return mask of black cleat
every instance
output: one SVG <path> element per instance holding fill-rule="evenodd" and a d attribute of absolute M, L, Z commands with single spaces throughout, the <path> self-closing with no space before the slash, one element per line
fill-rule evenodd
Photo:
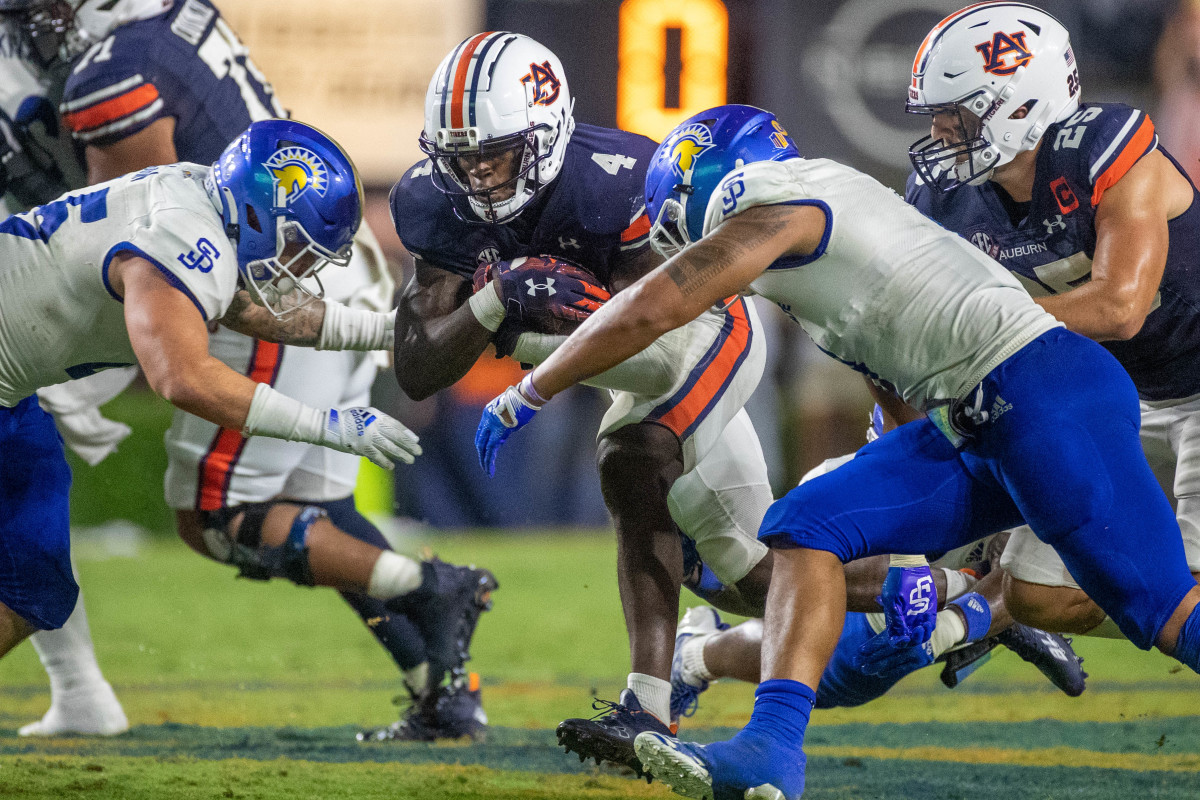
<path fill-rule="evenodd" d="M 418 589 L 387 602 L 388 608 L 410 617 L 425 639 L 430 667 L 430 680 L 433 685 L 439 684 L 448 671 L 454 681 L 467 677 L 464 664 L 470 658 L 469 647 L 480 615 L 492 607 L 491 593 L 498 588 L 498 582 L 490 570 L 450 564 L 435 557 L 422 563 L 423 582 Z"/>
<path fill-rule="evenodd" d="M 1000 633 L 995 637 L 999 642 L 1023 659 L 1038 668 L 1053 684 L 1070 697 L 1077 697 L 1083 693 L 1087 676 L 1081 666 L 1083 659 L 1076 654 L 1072 647 L 1071 640 L 1061 635 L 1047 632 L 1015 622 L 1011 627 Z"/>
<path fill-rule="evenodd" d="M 602 712 L 591 719 L 572 718 L 561 722 L 556 729 L 557 742 L 569 752 L 577 753 L 581 762 L 588 758 L 594 758 L 597 764 L 607 762 L 630 769 L 639 777 L 645 777 L 649 783 L 652 778 L 643 768 L 634 750 L 634 740 L 639 733 L 650 731 L 673 737 L 673 733 L 669 727 L 652 714 L 643 710 L 634 693 L 628 688 L 621 692 L 617 703 L 598 699 L 593 702 L 593 708 Z"/>
<path fill-rule="evenodd" d="M 473 741 L 484 741 L 487 729 L 487 717 L 481 705 L 481 692 L 478 685 L 478 675 L 472 673 L 466 683 L 458 682 L 445 687 L 440 687 L 420 700 L 415 697 L 398 721 L 384 728 L 361 731 L 355 736 L 359 742 L 384 741 L 408 741 L 431 742 L 440 739 L 469 739 Z"/>
<path fill-rule="evenodd" d="M 995 636 L 972 643 L 960 648 L 945 653 L 940 660 L 945 661 L 940 676 L 941 681 L 949 688 L 954 688 L 976 670 L 990 659 L 991 652 L 999 643 Z"/>

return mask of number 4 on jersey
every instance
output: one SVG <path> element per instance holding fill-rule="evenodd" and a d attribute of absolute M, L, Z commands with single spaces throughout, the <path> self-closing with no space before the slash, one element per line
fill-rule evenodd
<path fill-rule="evenodd" d="M 634 158 L 618 154 L 611 154 L 593 153 L 591 159 L 610 175 L 616 176 L 621 168 L 632 169 L 638 161 Z"/>

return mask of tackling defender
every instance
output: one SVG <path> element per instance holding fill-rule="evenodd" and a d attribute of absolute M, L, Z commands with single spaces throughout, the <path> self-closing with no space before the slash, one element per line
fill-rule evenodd
<path fill-rule="evenodd" d="M 305 345 L 370 350 L 389 344 L 388 328 L 322 299 L 307 281 L 327 264 L 345 266 L 362 213 L 361 186 L 348 156 L 321 132 L 295 121 L 269 120 L 252 124 L 211 168 L 187 163 L 148 168 L 10 217 L 0 226 L 0 428 L 8 455 L 0 468 L 0 487 L 7 511 L 1 527 L 0 656 L 34 631 L 59 628 L 74 609 L 78 591 L 70 567 L 68 529 L 69 471 L 51 417 L 37 405 L 36 389 L 109 369 L 139 364 L 154 391 L 178 407 L 244 433 L 306 442 L 367 457 L 386 469 L 421 453 L 415 435 L 373 407 L 315 409 L 237 373 L 208 354 L 208 321 L 217 321 L 259 338 Z M 415 563 L 381 582 L 362 550 L 348 551 L 320 508 L 279 504 L 261 514 L 252 508 L 212 523 L 206 536 L 246 571 L 304 577 L 308 583 L 342 583 L 399 605 L 446 605 L 435 578 Z"/>
<path fill-rule="evenodd" d="M 421 145 L 429 158 L 412 167 L 393 188 L 391 203 L 396 232 L 415 260 L 415 274 L 398 307 L 395 361 L 398 382 L 407 395 L 420 400 L 460 379 L 490 344 L 524 362 L 539 363 L 564 339 L 545 332 L 571 329 L 614 292 L 622 290 L 661 262 L 649 247 L 642 186 L 654 143 L 640 135 L 574 123 L 569 85 L 556 54 L 524 35 L 493 31 L 469 37 L 450 52 L 434 74 L 428 91 Z M 762 375 L 765 349 L 752 306 L 738 298 L 662 339 L 640 357 L 596 382 L 615 391 L 612 405 L 601 426 L 598 462 L 602 490 L 617 532 L 618 578 L 632 654 L 628 688 L 600 719 L 567 719 L 558 728 L 559 741 L 571 751 L 641 769 L 630 745 L 638 731 L 668 731 L 671 662 L 682 568 L 676 523 L 693 539 L 714 571 L 758 605 L 764 601 L 771 561 L 753 533 L 772 499 L 761 449 L 743 404 Z"/>
<path fill-rule="evenodd" d="M 1039 304 L 1073 330 L 1102 343 L 1129 372 L 1140 397 L 1142 446 L 1153 469 L 1169 478 L 1190 570 L 1200 578 L 1200 315 L 1200 292 L 1193 274 L 1196 248 L 1200 245 L 1200 199 L 1183 170 L 1159 142 L 1147 114 L 1121 104 L 1081 104 L 1079 77 L 1067 30 L 1050 15 L 1025 3 L 1002 2 L 976 5 L 947 17 L 926 36 L 914 63 L 908 111 L 932 116 L 932 132 L 909 150 L 915 170 L 905 198 L 926 215 L 972 242 L 1014 273 Z M 1015 532 L 1001 564 L 1011 576 L 1005 590 L 1016 617 L 1039 627 L 1094 635 L 1121 636 L 1111 619 L 1083 592 L 1054 550 L 1026 527 Z"/>
<path fill-rule="evenodd" d="M 1023 522 L 1052 544 L 1081 583 L 1138 647 L 1156 646 L 1200 672 L 1200 588 L 1188 570 L 1177 525 L 1139 446 L 1136 392 L 1122 368 L 1101 346 L 1069 331 L 1033 302 L 1009 273 L 963 240 L 930 222 L 875 180 L 833 161 L 803 159 L 770 113 L 744 106 L 724 106 L 699 113 L 676 128 L 659 148 L 647 175 L 647 207 L 655 222 L 652 239 L 675 256 L 594 314 L 541 366 L 488 404 L 481 419 L 476 442 L 484 464 L 493 464 L 498 447 L 557 393 L 630 357 L 662 334 L 733 293 L 750 289 L 778 303 L 827 351 L 931 414 L 865 446 L 848 465 L 801 485 L 771 507 L 759 533 L 776 556 L 765 621 L 763 675 L 750 723 L 731 741 L 701 747 L 649 732 L 637 737 L 638 756 L 652 773 L 687 796 L 800 797 L 804 786 L 804 735 L 820 677 L 837 642 L 845 607 L 844 561 L 878 552 L 918 553 L 955 547 Z"/>
<path fill-rule="evenodd" d="M 89 183 L 100 182 L 147 167 L 181 160 L 208 164 L 253 120 L 288 116 L 229 25 L 208 0 L 120 0 L 106 4 L 44 0 L 0 0 L 0 8 L 11 28 L 24 34 L 27 68 L 39 71 L 44 90 L 20 101 L 25 106 L 40 95 L 63 97 L 61 126 L 83 154 Z M 305 444 L 246 436 L 178 410 L 166 438 L 169 462 L 165 483 L 166 500 L 176 511 L 178 533 L 195 551 L 225 561 L 222 548 L 212 549 L 203 534 L 208 519 L 254 506 L 262 510 L 281 497 L 323 509 L 337 529 L 365 543 L 384 565 L 398 570 L 407 560 L 398 561 L 381 533 L 355 509 L 352 495 L 360 459 Z M 467 649 L 445 644 L 461 635 L 468 644 L 471 631 L 454 632 L 463 615 L 472 627 L 479 605 L 464 599 L 462 614 L 443 620 L 409 616 L 360 591 L 339 586 L 342 595 L 397 664 L 413 701 L 390 735 L 421 739 L 481 734 L 484 718 L 477 693 L 467 686 L 463 666 Z M 210 335 L 210 353 L 232 368 L 315 406 L 367 406 L 379 357 L 367 352 L 325 352 L 257 340 L 218 326 Z M 382 253 L 366 226 L 360 228 L 349 267 L 322 275 L 329 297 L 347 305 L 353 315 L 391 327 L 380 313 L 391 308 L 393 288 Z M 46 718 L 21 730 L 28 733 L 53 734 L 79 729 L 88 709 L 55 691 L 60 664 L 78 662 L 82 639 L 69 631 L 34 637 L 51 676 L 52 704 Z M 430 563 L 446 582 L 459 584 L 463 595 L 486 594 L 494 580 L 484 571 Z M 74 382 L 41 392 L 43 405 L 53 399 L 53 411 L 79 404 L 89 387 Z M 45 182 L 56 167 L 69 176 L 76 154 L 74 148 L 38 169 Z M 71 416 L 55 413 L 60 429 Z M 30 202 L 51 200 L 56 192 Z M 446 671 L 453 679 L 443 686 Z"/>

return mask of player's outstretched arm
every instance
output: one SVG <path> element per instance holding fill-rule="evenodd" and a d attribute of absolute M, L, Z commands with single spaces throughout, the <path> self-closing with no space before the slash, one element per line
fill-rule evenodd
<path fill-rule="evenodd" d="M 1072 330 L 1098 341 L 1129 339 L 1139 331 L 1151 309 L 1165 269 L 1169 240 L 1167 222 L 1186 210 L 1192 201 L 1192 187 L 1164 155 L 1156 150 L 1140 160 L 1116 183 L 1105 191 L 1098 206 L 1095 221 L 1097 239 L 1090 281 L 1060 294 L 1036 298 L 1037 302 Z"/>
<path fill-rule="evenodd" d="M 397 421 L 374 408 L 314 409 L 241 375 L 209 354 L 207 324 L 190 299 L 170 284 L 148 260 L 124 254 L 114 259 L 109 274 L 114 291 L 124 299 L 125 321 L 131 344 L 151 388 L 178 408 L 227 428 L 253 435 L 308 442 L 367 457 L 384 468 L 392 468 L 396 460 L 410 463 L 422 451 L 415 436 Z"/>
<path fill-rule="evenodd" d="M 451 272 L 431 266 L 418 258 L 414 275 L 402 294 L 397 311 L 395 330 L 395 370 L 399 385 L 410 398 L 419 401 L 456 382 L 469 370 L 491 341 L 493 331 L 480 322 L 468 301 L 472 294 L 472 282 Z"/>
<path fill-rule="evenodd" d="M 323 300 L 303 306 L 282 317 L 278 317 L 263 307 L 253 302 L 248 291 L 239 290 L 219 323 L 236 332 L 261 340 L 296 346 L 313 347 L 320 350 L 354 350 L 358 351 L 391 350 L 393 343 L 395 312 L 378 312 L 366 309 L 352 308 L 330 300 Z"/>

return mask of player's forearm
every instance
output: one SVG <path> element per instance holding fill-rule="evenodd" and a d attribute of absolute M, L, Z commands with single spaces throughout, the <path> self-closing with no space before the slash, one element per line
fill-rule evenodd
<path fill-rule="evenodd" d="M 640 283 L 616 295 L 578 329 L 540 366 L 535 369 L 531 379 L 538 394 L 546 400 L 564 390 L 601 374 L 648 347 L 662 335 L 686 321 L 675 322 L 671 316 L 643 297 L 645 282 Z"/>
<path fill-rule="evenodd" d="M 407 312 L 402 303 L 396 322 L 394 362 L 397 380 L 404 393 L 414 400 L 422 400 L 458 381 L 466 374 L 491 342 L 492 332 L 479 323 L 468 306 L 464 304 L 448 315 L 435 319 L 421 319 Z"/>
<path fill-rule="evenodd" d="M 1106 286 L 1103 281 L 1093 281 L 1064 294 L 1035 298 L 1035 302 L 1062 322 L 1070 330 L 1097 341 L 1124 340 L 1131 338 L 1140 330 L 1150 309 L 1149 305 L 1130 293 L 1116 290 Z"/>
<path fill-rule="evenodd" d="M 298 309 L 281 318 L 251 300 L 248 292 L 239 289 L 224 316 L 219 320 L 220 324 L 234 331 L 263 341 L 300 346 L 314 347 L 318 342 L 325 317 L 325 302 L 314 302 Z"/>
<path fill-rule="evenodd" d="M 590 386 L 651 396 L 665 394 L 674 386 L 686 361 L 682 350 L 686 345 L 686 336 L 677 329 L 663 335 L 644 350 L 610 369 L 582 382 Z M 560 346 L 567 340 L 567 336 L 536 333 L 525 333 L 520 336 L 512 357 L 522 363 L 541 364 Z"/>
<path fill-rule="evenodd" d="M 171 370 L 162 370 L 143 364 L 145 374 L 152 389 L 175 407 L 225 428 L 240 430 L 244 425 L 256 387 L 255 382 L 233 370 L 215 358 L 207 356 L 190 364 L 176 365 Z"/>

